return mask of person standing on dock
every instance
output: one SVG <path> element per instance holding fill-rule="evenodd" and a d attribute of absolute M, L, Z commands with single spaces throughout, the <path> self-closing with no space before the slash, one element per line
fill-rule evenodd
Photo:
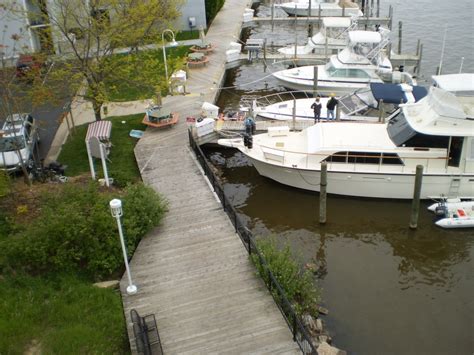
<path fill-rule="evenodd" d="M 255 133 L 256 127 L 255 121 L 253 119 L 251 115 L 250 115 L 244 120 L 244 124 L 246 132 L 247 136 L 251 136 Z"/>
<path fill-rule="evenodd" d="M 319 96 L 317 97 L 316 97 L 315 101 L 311 106 L 314 112 L 314 123 L 316 123 L 320 122 L 320 118 L 322 105 L 321 105 Z"/>
<path fill-rule="evenodd" d="M 326 108 L 327 106 L 327 115 L 328 120 L 335 120 L 335 110 L 338 103 L 338 101 L 335 97 L 335 94 L 333 93 L 330 94 L 330 99 L 327 103 Z"/>

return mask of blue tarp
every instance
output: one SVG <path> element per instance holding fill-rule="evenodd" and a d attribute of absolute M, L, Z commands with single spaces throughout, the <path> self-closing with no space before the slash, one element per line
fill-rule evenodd
<path fill-rule="evenodd" d="M 370 86 L 374 98 L 378 101 L 382 99 L 384 103 L 398 104 L 401 102 L 406 103 L 407 99 L 404 92 L 399 84 L 373 83 L 371 83 Z M 412 93 L 416 101 L 418 101 L 422 98 L 426 96 L 428 92 L 426 88 L 419 86 L 413 86 L 412 89 L 413 89 Z"/>

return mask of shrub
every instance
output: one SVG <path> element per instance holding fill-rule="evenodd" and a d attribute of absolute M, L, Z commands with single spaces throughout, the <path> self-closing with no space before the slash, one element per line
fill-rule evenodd
<path fill-rule="evenodd" d="M 205 0 L 207 26 L 209 27 L 212 22 L 212 21 L 224 4 L 225 0 Z"/>
<path fill-rule="evenodd" d="M 0 280 L 0 352 L 6 354 L 40 353 L 47 354 L 124 354 L 129 352 L 127 337 L 121 298 L 118 291 L 94 287 L 87 282 L 71 276 L 63 276 L 52 278 L 32 277 L 19 274 L 13 278 L 8 276 Z M 31 348 L 34 341 L 40 351 L 26 351 Z"/>
<path fill-rule="evenodd" d="M 320 290 L 315 286 L 312 274 L 308 270 L 302 271 L 297 262 L 293 260 L 289 246 L 287 244 L 281 251 L 277 248 L 275 240 L 271 239 L 260 239 L 256 241 L 257 247 L 265 259 L 270 270 L 283 289 L 288 299 L 295 309 L 296 313 L 300 316 L 305 313 L 317 316 L 317 308 L 320 301 Z M 252 253 L 252 259 L 257 268 L 259 275 L 264 279 L 265 283 L 269 284 L 269 276 L 257 255 Z M 276 299 L 278 300 L 277 294 L 273 291 Z"/>
<path fill-rule="evenodd" d="M 114 197 L 110 191 L 100 192 L 96 183 L 85 186 L 71 185 L 66 184 L 58 192 L 51 192 L 41 198 L 41 210 L 38 217 L 23 231 L 0 242 L 0 252 L 5 254 L 0 258 L 8 267 L 37 274 L 52 271 L 79 272 L 95 279 L 100 279 L 120 270 L 123 264 L 122 253 L 115 220 L 110 216 L 109 201 Z M 123 225 L 129 255 L 132 255 L 141 237 L 160 221 L 165 209 L 164 201 L 151 189 L 140 184 L 125 189 L 121 196 L 124 208 Z"/>

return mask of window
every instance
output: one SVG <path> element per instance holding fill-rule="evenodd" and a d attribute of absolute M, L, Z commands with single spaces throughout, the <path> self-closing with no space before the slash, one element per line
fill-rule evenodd
<path fill-rule="evenodd" d="M 404 165 L 402 161 L 397 154 L 393 153 L 383 153 L 382 156 L 382 164 L 385 165 Z"/>
<path fill-rule="evenodd" d="M 348 162 L 352 163 L 363 164 L 379 164 L 380 162 L 380 158 L 381 154 L 379 153 L 367 152 L 349 152 L 348 155 Z"/>
<path fill-rule="evenodd" d="M 347 152 L 339 152 L 327 157 L 327 158 L 322 161 L 325 161 L 331 163 L 346 163 L 347 159 Z"/>
<path fill-rule="evenodd" d="M 359 69 L 347 69 L 347 75 L 348 77 L 361 78 L 370 78 L 370 77 L 366 71 Z"/>

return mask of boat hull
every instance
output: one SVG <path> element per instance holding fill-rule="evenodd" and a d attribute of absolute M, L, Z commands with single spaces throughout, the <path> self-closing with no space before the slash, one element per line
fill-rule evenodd
<path fill-rule="evenodd" d="M 381 174 L 373 173 L 332 171 L 328 168 L 327 182 L 327 192 L 331 194 L 360 197 L 395 199 L 412 199 L 413 195 L 415 176 L 414 174 Z M 279 166 L 256 159 L 242 151 L 243 153 L 247 155 L 260 175 L 264 176 L 283 184 L 302 189 L 319 192 L 320 186 L 320 170 L 309 170 Z M 452 178 L 450 175 L 424 175 L 421 193 L 421 198 L 426 199 L 436 196 L 444 195 L 448 194 Z M 461 187 L 459 191 L 459 196 L 472 196 L 474 193 L 474 174 L 461 176 Z"/>
<path fill-rule="evenodd" d="M 321 17 L 335 17 L 342 16 L 346 17 L 357 16 L 361 16 L 364 14 L 357 8 L 353 8 L 347 7 L 344 9 L 336 4 L 327 4 L 321 3 Z M 309 7 L 307 4 L 306 6 L 298 5 L 295 7 L 294 3 L 288 3 L 286 4 L 281 4 L 279 7 L 289 15 L 292 16 L 302 16 L 306 17 L 310 15 L 309 12 Z M 311 16 L 319 16 L 319 6 L 311 6 Z"/>
<path fill-rule="evenodd" d="M 437 221 L 435 223 L 437 226 L 448 229 L 470 228 L 474 228 L 474 217 L 468 217 L 466 218 L 444 218 Z"/>

